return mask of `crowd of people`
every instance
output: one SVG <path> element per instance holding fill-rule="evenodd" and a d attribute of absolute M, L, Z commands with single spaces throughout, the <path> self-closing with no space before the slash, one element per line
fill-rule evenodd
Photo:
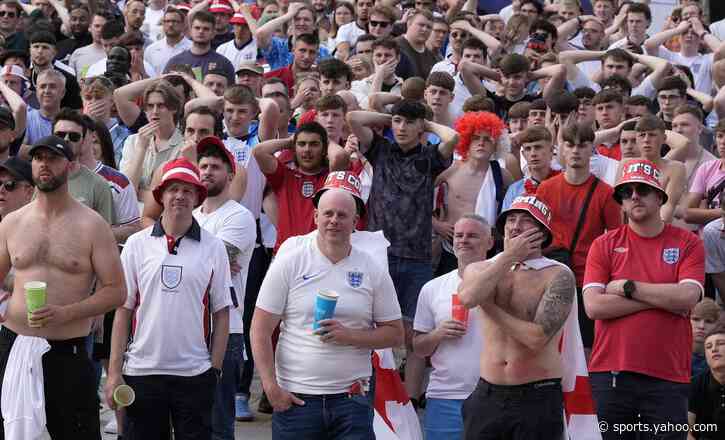
<path fill-rule="evenodd" d="M 393 348 L 408 399 L 421 414 L 426 439 L 528 439 L 581 438 L 564 413 L 576 408 L 613 427 L 674 425 L 656 434 L 602 428 L 602 439 L 719 439 L 725 435 L 725 282 L 725 19 L 716 21 L 698 0 L 683 0 L 665 11 L 645 0 L 514 0 L 500 11 L 476 0 L 199 0 L 0 1 L 0 276 L 3 282 L 0 340 L 1 438 L 99 439 L 103 430 L 124 439 L 234 439 L 235 423 L 253 421 L 257 412 L 272 414 L 272 439 L 375 439 L 375 402 L 382 393 L 375 379 L 373 351 Z M 561 349 L 572 331 L 585 361 L 583 400 L 568 401 L 563 388 L 572 365 Z M 24 287 L 34 280 L 47 284 L 46 304 L 31 311 Z M 255 372 L 264 389 L 257 409 L 249 405 Z M 333 316 L 317 316 L 320 297 L 336 299 Z M 121 384 L 132 387 L 136 399 L 127 406 L 116 397 Z M 101 427 L 99 401 L 116 411 L 114 419 Z"/>

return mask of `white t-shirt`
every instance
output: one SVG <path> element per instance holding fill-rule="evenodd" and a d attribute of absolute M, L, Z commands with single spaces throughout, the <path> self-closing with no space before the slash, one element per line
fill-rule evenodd
<path fill-rule="evenodd" d="M 466 86 L 459 72 L 459 74 L 454 75 L 454 84 L 453 99 L 449 105 L 449 111 L 454 120 L 456 120 L 463 115 L 463 107 L 466 100 L 472 96 L 472 94 Z"/>
<path fill-rule="evenodd" d="M 224 141 L 225 146 L 232 154 L 237 162 L 246 169 L 247 175 L 245 192 L 240 203 L 251 212 L 255 219 L 259 219 L 262 208 L 263 194 L 266 183 L 266 178 L 259 167 L 258 163 L 251 153 L 255 145 L 250 145 L 250 139 L 245 140 L 229 136 Z"/>
<path fill-rule="evenodd" d="M 90 66 L 102 59 L 106 58 L 106 54 L 102 47 L 98 48 L 92 44 L 76 49 L 71 55 L 68 64 L 74 71 L 78 79 L 85 78 L 87 72 Z"/>
<path fill-rule="evenodd" d="M 480 355 L 482 347 L 482 340 L 478 308 L 469 310 L 467 330 L 464 336 L 456 339 L 443 339 L 431 356 L 432 371 L 426 392 L 426 396 L 430 398 L 447 399 L 465 399 L 473 392 L 480 377 Z M 452 294 L 456 292 L 461 281 L 457 269 L 425 283 L 420 293 L 413 327 L 416 332 L 430 333 L 443 322 L 451 319 Z"/>
<path fill-rule="evenodd" d="M 725 272 L 725 239 L 721 238 L 721 232 L 723 229 L 723 221 L 721 217 L 710 222 L 703 228 L 702 237 L 706 255 L 705 268 L 705 273 L 715 274 Z"/>
<path fill-rule="evenodd" d="M 158 221 L 154 226 L 149 227 L 129 237 L 121 254 L 121 258 L 128 295 L 123 307 L 134 312 L 135 324 L 131 342 L 127 349 L 123 374 L 134 376 L 157 375 L 196 376 L 211 368 L 210 352 L 207 344 L 211 336 L 209 324 L 212 314 L 232 304 L 230 290 L 232 285 L 226 249 L 222 241 L 194 222 L 189 232 L 178 241 L 175 254 L 170 252 L 167 239 Z"/>
<path fill-rule="evenodd" d="M 163 72 L 168 62 L 172 57 L 181 53 L 191 48 L 192 44 L 188 38 L 184 37 L 174 46 L 170 46 L 166 38 L 164 38 L 149 45 L 144 51 L 144 63 L 150 65 L 153 72 L 149 72 L 149 74 L 153 73 L 153 77 L 160 76 Z M 148 72 L 149 67 L 146 67 Z"/>
<path fill-rule="evenodd" d="M 153 42 L 155 42 L 164 37 L 163 32 L 163 25 L 160 23 L 164 15 L 165 8 L 155 10 L 148 6 L 145 10 L 145 14 L 144 21 L 142 25 L 142 30 L 146 33 L 146 37 Z"/>
<path fill-rule="evenodd" d="M 673 64 L 683 65 L 689 67 L 694 77 L 694 88 L 699 91 L 706 94 L 712 94 L 713 87 L 713 83 L 711 74 L 711 70 L 714 58 L 712 53 L 708 54 L 698 54 L 693 57 L 684 57 L 678 52 L 673 52 L 660 45 L 657 56 L 667 60 Z"/>
<path fill-rule="evenodd" d="M 235 70 L 239 68 L 240 64 L 244 62 L 255 62 L 257 59 L 257 46 L 256 41 L 253 37 L 246 45 L 241 48 L 237 48 L 234 38 L 233 39 L 219 46 L 216 51 L 227 58 L 232 64 Z"/>
<path fill-rule="evenodd" d="M 367 33 L 366 30 L 362 29 L 358 27 L 356 21 L 353 21 L 344 25 L 339 28 L 335 39 L 336 45 L 338 45 L 343 42 L 347 42 L 350 46 L 350 48 L 353 48 L 359 37 Z"/>
<path fill-rule="evenodd" d="M 206 229 L 224 242 L 241 250 L 236 262 L 242 267 L 239 273 L 232 275 L 232 283 L 234 290 L 234 297 L 230 308 L 229 327 L 229 333 L 243 333 L 243 325 L 242 321 L 246 281 L 250 262 L 256 239 L 256 224 L 254 218 L 250 212 L 234 200 L 230 200 L 210 214 L 203 213 L 201 207 L 194 210 L 194 217 L 202 228 Z M 235 299 L 237 305 L 234 307 Z"/>
<path fill-rule="evenodd" d="M 86 77 L 91 78 L 102 75 L 106 72 L 106 68 L 107 58 L 105 57 L 97 62 L 93 64 L 88 68 L 86 73 Z M 144 61 L 144 68 L 148 77 L 152 78 L 156 76 L 153 66 L 149 64 L 145 59 Z"/>
<path fill-rule="evenodd" d="M 456 65 L 451 62 L 449 56 L 443 60 L 438 62 L 432 67 L 431 72 L 436 72 L 440 71 L 448 73 L 453 77 L 456 73 Z"/>
<path fill-rule="evenodd" d="M 596 153 L 591 156 L 590 163 L 590 172 L 604 182 L 613 187 L 616 182 L 616 176 L 619 165 L 619 161 Z"/>
<path fill-rule="evenodd" d="M 260 289 L 256 306 L 270 313 L 281 316 L 281 325 L 275 360 L 277 381 L 281 387 L 288 391 L 309 394 L 332 394 L 346 392 L 355 381 L 371 377 L 371 349 L 322 343 L 318 335 L 313 334 L 314 306 L 317 293 L 321 289 L 335 291 L 339 297 L 333 317 L 347 327 L 354 329 L 372 329 L 375 322 L 387 322 L 401 319 L 400 309 L 390 275 L 367 253 L 353 247 L 349 256 L 336 264 L 331 263 L 319 250 L 316 240 L 311 240 L 290 251 L 276 257 L 269 269 Z"/>

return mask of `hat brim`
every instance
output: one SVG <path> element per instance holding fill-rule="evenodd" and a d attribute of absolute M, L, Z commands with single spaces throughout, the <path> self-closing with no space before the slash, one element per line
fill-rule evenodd
<path fill-rule="evenodd" d="M 176 182 L 181 182 L 190 184 L 196 187 L 198 191 L 198 200 L 195 208 L 201 205 L 207 196 L 207 188 L 195 181 L 190 177 L 182 174 L 178 176 L 168 179 L 158 185 L 153 189 L 152 194 L 157 203 L 163 207 L 162 199 L 163 193 L 169 183 Z"/>
<path fill-rule="evenodd" d="M 60 149 L 54 146 L 44 145 L 34 145 L 29 148 L 27 152 L 28 156 L 32 157 L 35 151 L 41 148 L 47 149 L 65 158 L 70 161 L 74 159 L 67 155 L 65 150 Z"/>
<path fill-rule="evenodd" d="M 504 228 L 507 216 L 512 213 L 517 212 L 524 212 L 528 214 L 547 232 L 547 236 L 542 244 L 542 249 L 544 249 L 551 245 L 553 241 L 553 235 L 551 229 L 544 224 L 540 221 L 529 211 L 525 209 L 517 208 L 509 209 L 501 213 L 498 217 L 496 221 L 496 231 L 502 236 L 500 237 L 505 237 L 505 233 Z"/>
<path fill-rule="evenodd" d="M 4 164 L 0 164 L 0 170 L 4 170 L 5 171 L 9 174 L 15 179 L 22 181 L 29 182 L 32 186 L 34 183 L 32 179 L 28 181 L 27 176 L 21 175 L 23 174 L 14 169 Z"/>
<path fill-rule="evenodd" d="M 236 174 L 236 164 L 231 154 L 227 149 L 221 140 L 217 137 L 213 136 L 209 136 L 199 141 L 197 145 L 197 155 L 210 148 L 212 148 L 222 152 L 228 164 L 231 166 L 233 174 Z"/>
<path fill-rule="evenodd" d="M 668 196 L 666 192 L 660 187 L 646 181 L 642 180 L 628 180 L 630 181 L 621 182 L 614 186 L 612 196 L 617 203 L 621 205 L 623 201 L 619 193 L 622 186 L 629 184 L 643 184 L 651 187 L 660 192 L 663 198 L 662 205 L 668 202 Z"/>
<path fill-rule="evenodd" d="M 254 69 L 250 67 L 241 67 L 235 71 L 235 75 L 245 71 L 253 73 L 259 76 L 263 76 L 263 72 L 259 72 L 259 71 Z"/>
<path fill-rule="evenodd" d="M 359 197 L 347 191 L 343 190 L 349 194 L 352 195 L 356 203 L 357 213 L 359 217 L 365 215 L 366 210 L 364 201 Z M 315 208 L 317 208 L 320 199 L 323 193 L 331 188 L 322 188 L 316 192 L 313 197 L 312 201 Z"/>

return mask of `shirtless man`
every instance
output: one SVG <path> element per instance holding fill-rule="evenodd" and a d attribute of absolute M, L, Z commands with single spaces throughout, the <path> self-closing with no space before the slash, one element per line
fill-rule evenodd
<path fill-rule="evenodd" d="M 480 312 L 484 349 L 481 353 L 480 380 L 475 390 L 463 405 L 464 439 L 515 439 L 520 438 L 548 440 L 561 437 L 563 429 L 563 397 L 561 383 L 563 368 L 558 346 L 564 323 L 570 311 L 576 294 L 575 279 L 571 271 L 564 266 L 541 257 L 541 251 L 552 242 L 549 208 L 534 196 L 522 196 L 515 199 L 510 208 L 499 216 L 496 227 L 504 236 L 504 251 L 495 258 L 482 262 L 473 263 L 466 268 L 459 290 L 460 301 L 468 308 L 477 308 Z"/>
<path fill-rule="evenodd" d="M 654 163 L 662 172 L 662 184 L 668 196 L 668 200 L 661 208 L 660 214 L 665 223 L 671 223 L 673 219 L 675 210 L 682 195 L 685 191 L 686 179 L 686 169 L 683 163 L 667 159 L 661 157 L 662 146 L 666 141 L 666 128 L 664 122 L 654 115 L 644 115 L 637 123 L 635 129 L 637 133 L 637 143 L 640 149 L 641 157 Z"/>
<path fill-rule="evenodd" d="M 437 177 L 436 186 L 443 185 L 447 188 L 446 206 L 437 217 L 433 216 L 433 227 L 437 234 L 443 239 L 441 259 L 435 275 L 440 276 L 457 268 L 457 258 L 453 252 L 452 242 L 453 238 L 453 225 L 466 213 L 474 212 L 482 217 L 490 224 L 494 224 L 501 207 L 506 190 L 513 180 L 509 172 L 497 161 L 491 159 L 496 152 L 498 143 L 504 127 L 503 122 L 494 114 L 487 112 L 471 112 L 465 114 L 458 120 L 455 127 L 460 136 L 456 151 L 462 157 Z M 500 188 L 497 184 L 497 173 L 500 178 Z M 490 169 L 492 176 L 488 176 Z"/>
<path fill-rule="evenodd" d="M 32 176 L 38 190 L 34 201 L 7 216 L 0 224 L 0 278 L 4 278 L 12 265 L 15 271 L 15 281 L 6 314 L 0 320 L 4 321 L 0 336 L 0 377 L 4 377 L 11 348 L 18 335 L 33 336 L 47 339 L 51 349 L 42 357 L 47 428 L 52 438 L 65 439 L 99 439 L 100 435 L 97 391 L 95 387 L 95 376 L 85 345 L 85 338 L 89 333 L 92 319 L 121 305 L 127 296 L 119 255 L 110 226 L 102 217 L 72 198 L 68 191 L 68 178 L 73 158 L 72 148 L 61 138 L 49 136 L 36 142 L 28 151 L 32 161 Z M 27 281 L 42 281 L 47 283 L 47 305 L 35 311 L 28 317 L 23 286 Z M 95 293 L 91 294 L 95 281 Z"/>

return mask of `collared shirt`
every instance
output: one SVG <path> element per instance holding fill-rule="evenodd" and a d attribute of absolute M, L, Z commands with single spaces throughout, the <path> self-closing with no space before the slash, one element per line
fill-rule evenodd
<path fill-rule="evenodd" d="M 172 46 L 168 44 L 168 40 L 164 38 L 153 43 L 146 48 L 144 52 L 144 62 L 151 66 L 152 73 L 152 77 L 158 76 L 162 74 L 168 62 L 172 57 L 181 53 L 191 48 L 192 42 L 184 36 L 176 45 Z"/>
<path fill-rule="evenodd" d="M 706 371 L 694 377 L 691 384 L 690 389 L 688 412 L 695 414 L 695 424 L 700 424 L 717 423 L 717 431 L 704 432 L 700 433 L 698 438 L 714 439 L 722 437 L 720 433 L 725 432 L 725 419 L 721 415 L 725 410 L 725 384 L 721 384 L 713 377 L 709 367 Z"/>
<path fill-rule="evenodd" d="M 376 134 L 369 148 L 364 154 L 374 169 L 372 186 L 368 204 L 368 231 L 383 230 L 390 243 L 389 254 L 399 257 L 429 262 L 432 252 L 430 240 L 420 238 L 432 236 L 433 191 L 435 178 L 451 164 L 452 158 L 444 158 L 434 145 L 419 145 L 405 153 L 399 146 Z"/>
<path fill-rule="evenodd" d="M 149 190 L 154 171 L 160 166 L 168 161 L 179 157 L 184 140 L 183 136 L 179 130 L 175 129 L 164 150 L 157 150 L 155 138 L 151 140 L 149 145 L 145 151 L 145 155 L 142 167 L 142 172 L 139 184 L 139 197 L 142 196 L 141 192 L 145 190 Z M 138 134 L 129 135 L 124 144 L 122 159 L 119 165 L 120 171 L 127 176 L 131 174 L 129 169 L 133 157 L 139 153 L 137 144 Z"/>
<path fill-rule="evenodd" d="M 130 129 L 124 124 L 116 118 L 111 118 L 108 123 L 107 127 L 111 136 L 114 152 L 114 158 L 117 165 L 121 163 L 124 143 L 126 139 L 131 133 Z"/>
<path fill-rule="evenodd" d="M 266 49 L 262 49 L 262 54 L 269 65 L 271 70 L 274 70 L 292 64 L 294 57 L 290 49 L 292 45 L 291 42 L 292 38 L 272 37 L 269 47 Z M 319 46 L 317 64 L 321 60 L 330 57 L 329 50 L 323 46 Z"/>
<path fill-rule="evenodd" d="M 123 374 L 134 376 L 156 375 L 195 376 L 207 371 L 211 366 L 210 353 L 211 315 L 232 304 L 230 290 L 232 284 L 227 253 L 222 241 L 211 233 L 201 228 L 195 219 L 185 234 L 177 239 L 166 234 L 160 218 L 154 225 L 132 235 L 127 241 L 121 254 L 128 295 L 123 307 L 133 312 L 132 340 L 126 351 Z"/>

